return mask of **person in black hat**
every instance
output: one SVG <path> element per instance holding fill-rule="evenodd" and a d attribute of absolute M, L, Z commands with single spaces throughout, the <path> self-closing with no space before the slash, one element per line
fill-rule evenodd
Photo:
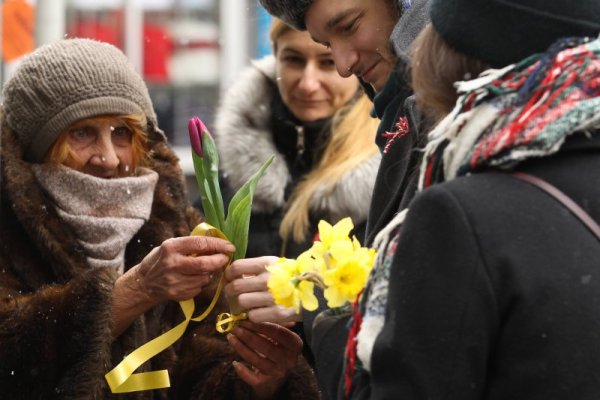
<path fill-rule="evenodd" d="M 375 275 L 389 275 L 388 287 L 372 283 L 380 304 L 368 301 L 357 338 L 356 356 L 371 373 L 371 398 L 491 400 L 502 399 L 593 399 L 600 393 L 600 378 L 595 372 L 600 359 L 597 343 L 600 330 L 600 281 L 596 279 L 600 254 L 600 189 L 599 180 L 600 154 L 600 3 L 596 1 L 478 0 L 432 0 L 431 23 L 415 41 L 412 76 L 417 101 L 439 121 L 430 134 L 420 172 L 419 192 L 407 211 L 384 229 L 390 234 L 380 238 L 380 258 L 374 267 Z M 369 326 L 372 310 L 383 302 L 385 306 L 383 329 L 375 338 Z"/>

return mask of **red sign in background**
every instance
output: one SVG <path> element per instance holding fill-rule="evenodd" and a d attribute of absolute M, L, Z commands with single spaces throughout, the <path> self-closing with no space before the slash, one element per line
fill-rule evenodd
<path fill-rule="evenodd" d="M 34 36 L 35 16 L 34 7 L 24 0 L 7 0 L 2 6 L 2 55 L 5 62 L 9 62 L 34 50 Z"/>

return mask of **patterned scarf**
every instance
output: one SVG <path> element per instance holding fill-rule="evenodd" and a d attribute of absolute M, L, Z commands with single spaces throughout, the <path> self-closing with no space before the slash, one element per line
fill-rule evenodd
<path fill-rule="evenodd" d="M 511 169 L 518 163 L 530 157 L 543 157 L 557 152 L 567 137 L 573 133 L 590 130 L 600 125 L 600 39 L 590 41 L 584 38 L 569 38 L 558 41 L 545 53 L 532 56 L 519 63 L 500 70 L 489 70 L 473 81 L 457 82 L 457 88 L 460 96 L 455 108 L 430 134 L 420 175 L 419 188 L 422 189 L 435 183 L 453 179 L 460 176 L 490 168 Z"/>
<path fill-rule="evenodd" d="M 600 126 L 600 40 L 569 38 L 557 42 L 545 53 L 532 56 L 518 63 L 499 70 L 488 70 L 475 80 L 456 83 L 460 96 L 455 108 L 429 135 L 419 181 L 419 189 L 473 172 L 489 168 L 509 169 L 529 157 L 542 157 L 557 152 L 567 136 L 573 133 L 590 130 Z M 373 345 L 383 326 L 387 304 L 389 275 L 401 229 L 407 210 L 402 210 L 377 236 L 373 246 L 378 250 L 378 256 L 360 301 L 355 304 L 345 355 L 345 394 L 350 395 L 353 372 L 361 368 L 369 372 Z"/>
<path fill-rule="evenodd" d="M 39 183 L 52 199 L 58 214 L 63 221 L 74 230 L 80 243 L 86 252 L 88 262 L 91 267 L 112 267 L 122 272 L 124 268 L 124 255 L 127 244 L 150 216 L 153 198 L 154 189 L 158 180 L 158 173 L 146 168 L 138 168 L 138 176 L 110 179 L 105 179 L 82 173 L 63 166 L 54 167 L 47 164 L 34 164 L 32 168 Z"/>

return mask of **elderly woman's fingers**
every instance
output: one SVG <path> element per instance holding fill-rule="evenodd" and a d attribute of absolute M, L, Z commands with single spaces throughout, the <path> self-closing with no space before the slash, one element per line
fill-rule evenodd
<path fill-rule="evenodd" d="M 270 323 L 261 323 L 259 324 L 246 321 L 242 321 L 239 326 L 240 327 L 248 330 L 265 337 L 269 338 L 271 342 L 275 343 L 279 346 L 282 346 L 290 350 L 299 354 L 302 350 L 303 344 L 302 340 L 299 335 L 288 329 L 278 324 Z"/>
<path fill-rule="evenodd" d="M 263 377 L 259 376 L 254 368 L 248 366 L 243 363 L 239 362 L 234 362 L 233 365 L 239 377 L 250 386 L 254 387 L 262 383 Z"/>
<path fill-rule="evenodd" d="M 209 255 L 189 256 L 181 257 L 177 257 L 175 267 L 179 273 L 186 275 L 211 274 L 223 269 L 229 261 L 229 257 L 224 254 L 213 254 Z"/>
<path fill-rule="evenodd" d="M 229 261 L 229 253 L 234 250 L 234 246 L 222 239 L 209 237 L 182 237 L 165 240 L 159 247 L 152 250 L 140 264 L 139 272 L 142 277 L 143 287 L 149 296 L 156 301 L 162 301 L 166 299 L 178 301 L 196 296 L 202 288 L 210 283 L 212 274 L 222 271 Z"/>
<path fill-rule="evenodd" d="M 244 359 L 267 374 L 272 368 L 277 367 L 279 368 L 293 366 L 297 361 L 298 356 L 302 350 L 302 341 L 298 335 L 288 329 L 276 324 L 257 324 L 246 322 L 246 323 L 236 326 L 233 331 L 234 336 L 233 341 L 236 339 L 246 346 L 239 346 L 240 350 L 235 349 Z"/>
<path fill-rule="evenodd" d="M 265 350 L 268 344 L 267 340 L 252 332 L 235 327 L 232 335 L 231 333 L 227 337 L 230 344 L 240 357 L 249 364 L 257 368 L 263 373 L 267 375 L 274 375 L 277 371 L 277 361 L 272 359 L 273 357 L 279 360 L 284 357 L 272 354 L 275 353 L 269 350 Z M 270 357 L 268 357 L 257 348 L 259 348 L 269 353 Z M 263 342 L 263 345 L 258 346 L 257 343 Z"/>
<path fill-rule="evenodd" d="M 163 249 L 185 255 L 204 255 L 221 253 L 224 254 L 232 254 L 235 250 L 235 246 L 229 242 L 220 238 L 204 236 L 185 236 L 165 240 L 161 245 Z"/>

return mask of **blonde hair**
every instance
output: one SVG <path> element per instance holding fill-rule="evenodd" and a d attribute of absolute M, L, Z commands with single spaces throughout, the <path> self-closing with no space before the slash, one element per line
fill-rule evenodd
<path fill-rule="evenodd" d="M 310 224 L 309 213 L 311 200 L 318 189 L 325 185 L 330 194 L 344 174 L 369 159 L 380 151 L 374 141 L 379 120 L 370 116 L 372 104 L 365 94 L 361 93 L 356 101 L 339 109 L 334 115 L 331 128 L 332 132 L 324 152 L 315 169 L 308 173 L 294 189 L 288 203 L 288 208 L 282 220 L 279 232 L 285 244 L 290 237 L 297 242 L 304 242 Z"/>
<path fill-rule="evenodd" d="M 285 245 L 290 237 L 297 242 L 305 241 L 310 223 L 309 213 L 311 201 L 317 190 L 325 185 L 330 194 L 344 174 L 369 159 L 380 151 L 374 141 L 379 119 L 371 118 L 370 113 L 372 103 L 365 94 L 361 93 L 356 100 L 337 110 L 332 118 L 331 133 L 322 156 L 314 169 L 301 179 L 293 190 L 288 203 L 288 207 L 280 225 L 279 233 Z M 286 33 L 294 29 L 279 19 L 273 17 L 270 32 L 270 37 L 273 53 L 277 53 L 277 40 Z"/>
<path fill-rule="evenodd" d="M 143 117 L 140 115 L 133 114 L 129 115 L 104 115 L 91 118 L 97 120 L 119 119 L 123 123 L 132 131 L 132 170 L 139 166 L 147 166 L 149 162 L 149 158 L 147 140 L 147 135 L 143 126 Z M 82 162 L 68 143 L 68 130 L 61 133 L 46 155 L 44 161 L 63 165 L 74 168 L 80 167 Z"/>
<path fill-rule="evenodd" d="M 412 86 L 419 105 L 424 112 L 435 119 L 440 120 L 452 110 L 458 98 L 454 83 L 462 80 L 474 78 L 489 67 L 486 63 L 463 54 L 450 47 L 434 28 L 429 23 L 414 41 L 411 61 L 411 76 Z"/>
<path fill-rule="evenodd" d="M 277 52 L 277 42 L 280 37 L 289 31 L 293 30 L 295 29 L 286 24 L 281 20 L 277 18 L 273 17 L 272 22 L 270 28 L 269 37 L 271 41 L 271 46 L 274 54 L 278 53 Z"/>

